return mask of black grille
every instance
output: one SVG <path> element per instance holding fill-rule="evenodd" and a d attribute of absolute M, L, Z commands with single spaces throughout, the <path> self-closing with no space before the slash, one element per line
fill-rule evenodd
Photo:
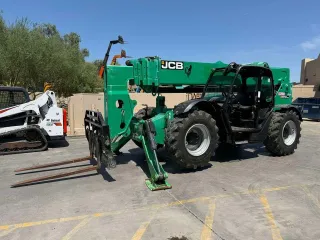
<path fill-rule="evenodd" d="M 14 106 L 25 103 L 29 100 L 26 97 L 24 92 L 23 91 L 5 90 L 0 90 L 0 109 L 2 109 Z"/>
<path fill-rule="evenodd" d="M 0 121 L 0 127 L 7 127 L 20 126 L 24 124 L 27 116 L 28 116 L 26 112 L 21 112 L 23 113 L 20 113 L 13 115 L 1 118 Z"/>

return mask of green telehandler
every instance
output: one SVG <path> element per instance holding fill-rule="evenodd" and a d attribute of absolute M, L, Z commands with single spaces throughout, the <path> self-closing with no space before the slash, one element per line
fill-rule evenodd
<path fill-rule="evenodd" d="M 270 68 L 266 62 L 259 62 L 243 65 L 235 63 L 226 64 L 222 62 L 209 63 L 163 60 L 156 56 L 127 60 L 125 66 L 104 66 L 104 119 L 101 112 L 87 110 L 84 119 L 85 129 L 91 155 L 97 159 L 98 165 L 109 168 L 116 167 L 116 162 L 114 156 L 120 153 L 120 149 L 131 140 L 144 150 L 151 177 L 146 182 L 149 189 L 154 190 L 172 188 L 167 181 L 168 176 L 157 159 L 157 148 L 164 147 L 173 161 L 183 168 L 191 168 L 195 169 L 207 165 L 220 144 L 233 145 L 242 140 L 251 143 L 262 142 L 273 155 L 281 156 L 292 154 L 297 147 L 301 134 L 301 115 L 297 108 L 290 104 L 292 100 L 289 68 Z M 134 109 L 138 102 L 131 100 L 127 89 L 127 84 L 134 85 L 139 85 L 144 92 L 153 94 L 156 102 L 155 107 L 146 107 L 134 114 Z M 179 104 L 172 109 L 167 107 L 162 93 L 198 93 L 202 93 L 200 98 L 186 101 Z M 123 43 L 123 39 L 120 35 L 119 41 L 113 40 L 109 44 Z"/>
<path fill-rule="evenodd" d="M 298 146 L 301 135 L 301 124 L 302 118 L 299 110 L 291 104 L 292 100 L 290 78 L 290 72 L 288 68 L 271 68 L 266 62 L 257 62 L 249 64 L 238 64 L 234 62 L 227 64 L 219 61 L 211 63 L 164 60 L 156 57 L 147 57 L 127 60 L 125 66 L 106 65 L 112 44 L 125 43 L 120 35 L 118 40 L 111 40 L 99 75 L 104 78 L 104 115 L 98 111 L 86 110 L 84 118 L 85 133 L 89 146 L 90 157 L 96 160 L 96 167 L 84 171 L 110 169 L 116 167 L 116 155 L 121 154 L 120 149 L 131 140 L 144 151 L 150 175 L 146 182 L 147 187 L 153 191 L 172 187 L 167 181 L 168 175 L 158 161 L 157 152 L 158 148 L 165 148 L 171 161 L 183 169 L 197 169 L 207 165 L 216 151 L 218 147 L 229 147 L 236 146 L 239 142 L 258 143 L 263 143 L 268 151 L 277 157 L 292 154 Z M 134 114 L 134 109 L 138 102 L 131 99 L 128 90 L 128 85 L 138 85 L 146 93 L 151 93 L 155 98 L 155 107 L 145 107 Z M 201 97 L 183 102 L 171 108 L 166 107 L 164 93 L 201 93 Z M 63 164 L 78 161 L 83 161 L 89 158 L 83 158 L 64 162 Z M 35 179 L 16 184 L 24 184 Z M 58 174 L 50 177 L 55 179 Z"/>

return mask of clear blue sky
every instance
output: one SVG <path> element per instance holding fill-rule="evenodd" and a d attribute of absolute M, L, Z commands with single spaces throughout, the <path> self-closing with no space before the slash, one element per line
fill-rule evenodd
<path fill-rule="evenodd" d="M 103 58 L 109 41 L 121 34 L 130 44 L 125 46 L 128 55 L 135 57 L 153 56 L 157 55 L 165 59 L 213 62 L 220 60 L 224 62 L 236 61 L 242 63 L 257 61 L 266 61 L 272 66 L 287 67 L 291 68 L 291 81 L 300 81 L 300 65 L 302 57 L 316 58 L 320 51 L 320 21 L 319 14 L 320 0 L 283 0 L 255 1 L 251 0 L 239 1 L 220 1 L 206 0 L 188 1 L 176 0 L 148 1 L 144 0 L 96 1 L 81 0 L 75 1 L 63 0 L 34 0 L 30 1 L 22 0 L 1 0 L 0 10 L 2 9 L 5 20 L 12 23 L 17 18 L 25 17 L 34 22 L 55 24 L 61 33 L 76 32 L 82 37 L 81 46 L 89 49 L 90 53 L 89 61 Z M 111 54 L 116 54 L 120 52 L 121 46 L 116 46 Z"/>

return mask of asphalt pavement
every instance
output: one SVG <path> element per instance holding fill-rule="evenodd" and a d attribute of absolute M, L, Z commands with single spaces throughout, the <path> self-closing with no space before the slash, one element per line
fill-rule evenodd
<path fill-rule="evenodd" d="M 199 171 L 178 172 L 173 165 L 167 162 L 162 163 L 169 175 L 168 182 L 172 185 L 172 189 L 152 192 L 145 185 L 146 173 L 146 164 L 143 151 L 130 142 L 122 149 L 123 154 L 117 157 L 118 166 L 102 175 L 94 171 L 67 177 L 62 180 L 50 180 L 44 183 L 15 188 L 10 187 L 13 183 L 35 177 L 76 170 L 90 165 L 89 161 L 62 166 L 53 167 L 50 171 L 37 170 L 32 173 L 18 175 L 13 171 L 18 168 L 81 157 L 88 156 L 88 145 L 84 137 L 68 138 L 68 145 L 53 144 L 48 151 L 43 152 L 4 156 L 0 156 L 0 239 L 65 239 L 106 239 L 115 240 L 135 239 L 184 240 L 207 239 L 261 239 L 265 240 L 272 239 L 320 239 L 320 122 L 304 121 L 302 125 L 302 138 L 298 148 L 294 154 L 286 157 L 271 157 L 262 145 L 242 145 L 237 151 L 221 153 L 214 157 L 210 166 Z M 165 159 L 165 152 L 159 151 L 160 158 Z"/>

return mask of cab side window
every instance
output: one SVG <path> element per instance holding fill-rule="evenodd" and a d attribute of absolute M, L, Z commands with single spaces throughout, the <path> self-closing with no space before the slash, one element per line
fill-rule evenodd
<path fill-rule="evenodd" d="M 273 94 L 272 82 L 270 78 L 271 77 L 263 76 L 262 75 L 261 88 L 261 94 L 260 98 L 261 100 L 262 108 L 264 107 L 268 107 L 268 105 L 272 102 Z"/>

